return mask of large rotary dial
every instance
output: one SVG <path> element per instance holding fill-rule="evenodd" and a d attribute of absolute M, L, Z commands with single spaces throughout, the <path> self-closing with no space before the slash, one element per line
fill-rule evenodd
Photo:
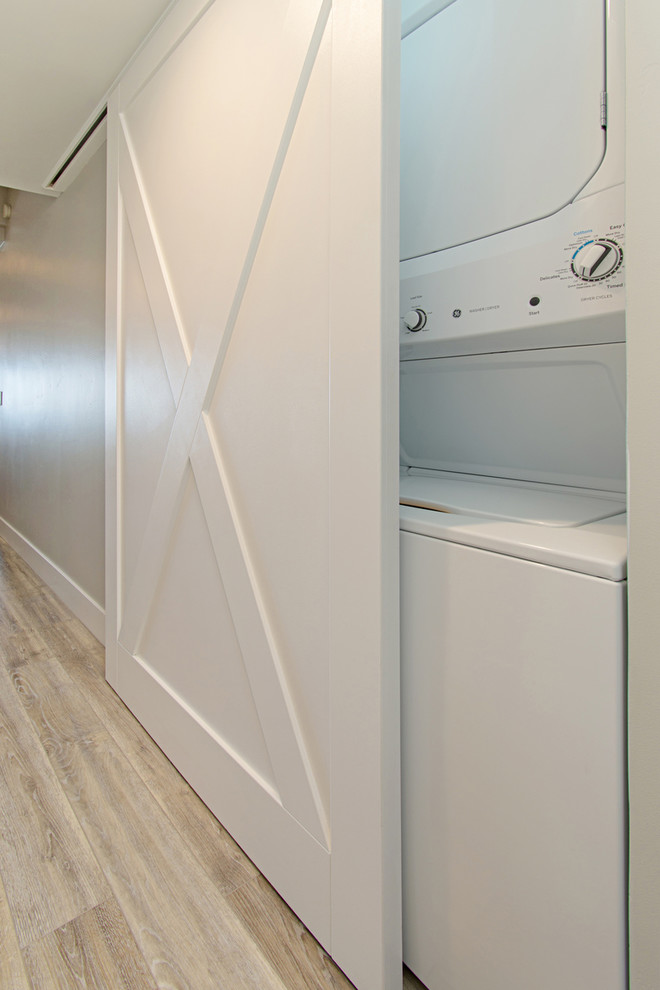
<path fill-rule="evenodd" d="M 582 280 L 591 282 L 603 280 L 612 275 L 621 265 L 623 254 L 621 247 L 618 243 L 608 238 L 600 238 L 587 242 L 578 249 L 572 257 L 571 268 L 576 277 Z"/>

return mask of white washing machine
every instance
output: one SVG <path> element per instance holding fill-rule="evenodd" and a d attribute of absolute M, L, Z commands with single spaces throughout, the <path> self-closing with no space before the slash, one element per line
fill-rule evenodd
<path fill-rule="evenodd" d="M 404 5 L 402 56 L 401 504 L 404 960 L 431 990 L 623 990 L 627 986 L 625 704 L 626 518 L 622 31 L 622 0 L 558 0 L 549 5 L 520 0 L 412 0 Z"/>

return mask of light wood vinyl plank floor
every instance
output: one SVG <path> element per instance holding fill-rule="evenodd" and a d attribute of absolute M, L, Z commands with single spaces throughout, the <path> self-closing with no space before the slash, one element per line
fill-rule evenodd
<path fill-rule="evenodd" d="M 104 649 L 32 572 L 25 562 L 0 538 L 0 989 L 5 990 L 124 990 L 349 990 L 353 987 L 174 768 L 104 680 Z M 404 990 L 423 987 L 405 970 Z"/>

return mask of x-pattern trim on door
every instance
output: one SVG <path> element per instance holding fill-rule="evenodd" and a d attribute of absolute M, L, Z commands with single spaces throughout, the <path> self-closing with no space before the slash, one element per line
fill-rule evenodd
<path fill-rule="evenodd" d="M 132 656 L 139 657 L 144 630 L 166 560 L 170 536 L 175 525 L 190 464 L 199 493 L 216 560 L 234 622 L 236 634 L 273 769 L 278 797 L 285 809 L 328 849 L 329 827 L 285 673 L 285 667 L 251 557 L 223 459 L 222 446 L 206 414 L 216 388 L 308 82 L 321 41 L 331 5 L 327 2 L 322 8 L 269 179 L 226 326 L 221 330 L 210 318 L 200 328 L 191 354 L 188 349 L 184 331 L 141 183 L 136 159 L 123 119 L 119 139 L 119 182 L 125 211 L 133 237 L 176 411 L 133 575 L 125 594 L 119 641 Z"/>

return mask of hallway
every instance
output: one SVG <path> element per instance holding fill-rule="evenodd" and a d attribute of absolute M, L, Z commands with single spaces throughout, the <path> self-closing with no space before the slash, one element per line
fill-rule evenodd
<path fill-rule="evenodd" d="M 103 648 L 4 541 L 0 542 L 0 987 L 16 990 L 31 988 L 172 988 L 240 990 L 350 990 L 351 985 L 211 814 L 105 682 Z M 405 987 L 422 986 L 407 972 Z"/>

